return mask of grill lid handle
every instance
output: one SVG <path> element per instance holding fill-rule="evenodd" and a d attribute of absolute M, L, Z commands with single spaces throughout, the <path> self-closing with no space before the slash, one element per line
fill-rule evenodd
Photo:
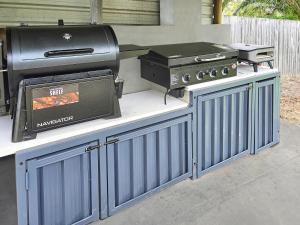
<path fill-rule="evenodd" d="M 44 54 L 45 57 L 51 57 L 66 56 L 75 55 L 90 54 L 94 52 L 94 49 L 92 48 L 83 48 L 79 49 L 75 49 L 61 50 L 54 50 L 46 52 Z"/>
<path fill-rule="evenodd" d="M 207 62 L 221 60 L 226 58 L 226 56 L 218 56 L 213 58 L 209 58 L 201 59 L 198 55 L 196 58 L 195 56 L 195 61 L 198 62 Z"/>

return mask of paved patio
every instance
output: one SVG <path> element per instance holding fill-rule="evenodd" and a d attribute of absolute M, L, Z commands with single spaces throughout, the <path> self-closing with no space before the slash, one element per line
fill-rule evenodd
<path fill-rule="evenodd" d="M 93 225 L 193 225 L 282 225 L 298 225 L 300 220 L 300 125 L 293 125 L 286 122 L 282 122 L 281 127 L 281 143 L 273 148 L 262 152 L 254 156 L 247 156 L 228 165 L 212 172 L 195 181 L 187 180 L 163 191 L 136 205 L 128 209 L 124 210 L 109 218 L 103 221 L 93 223 Z"/>

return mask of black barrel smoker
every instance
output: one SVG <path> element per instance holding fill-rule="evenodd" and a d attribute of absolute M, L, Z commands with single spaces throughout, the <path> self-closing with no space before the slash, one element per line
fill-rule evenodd
<path fill-rule="evenodd" d="M 120 85 L 116 80 L 119 69 L 119 46 L 114 31 L 110 26 L 102 25 L 70 26 L 36 26 L 32 27 L 26 26 L 7 28 L 7 65 L 9 86 L 10 110 L 13 120 L 13 128 L 12 141 L 17 142 L 35 138 L 38 132 L 80 122 L 100 118 L 112 118 L 121 116 L 118 98 L 122 95 L 118 92 Z"/>

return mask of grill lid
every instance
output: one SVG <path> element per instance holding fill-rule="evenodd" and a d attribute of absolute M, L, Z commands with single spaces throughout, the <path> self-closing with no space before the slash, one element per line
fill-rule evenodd
<path fill-rule="evenodd" d="M 205 42 L 199 42 L 195 43 L 188 43 L 180 44 L 164 45 L 154 46 L 148 47 L 151 49 L 148 55 L 140 57 L 146 59 L 167 65 L 168 66 L 173 66 L 189 64 L 205 62 L 212 61 L 216 61 L 230 58 L 237 57 L 238 51 L 227 46 L 223 45 Z"/>
<path fill-rule="evenodd" d="M 76 70 L 94 69 L 109 68 L 117 74 L 119 66 L 119 49 L 116 37 L 111 27 L 102 25 L 89 25 L 87 26 L 56 26 L 24 27 L 18 27 L 8 28 L 7 34 L 8 38 L 8 64 L 10 72 L 19 72 L 24 75 L 29 74 L 41 74 L 53 72 L 76 72 Z"/>
<path fill-rule="evenodd" d="M 19 36 L 22 40 L 19 44 L 20 56 L 20 60 L 24 61 L 31 60 L 34 62 L 37 60 L 49 60 L 47 59 L 53 57 L 59 58 L 64 57 L 68 57 L 77 55 L 84 56 L 82 55 L 91 56 L 97 54 L 104 54 L 110 52 L 109 45 L 109 41 L 106 37 L 104 29 L 91 29 L 88 27 L 83 27 L 79 29 L 72 27 L 67 27 L 63 29 L 52 28 L 46 29 L 23 29 L 19 31 Z M 83 33 L 87 33 L 87 36 L 83 35 Z"/>
<path fill-rule="evenodd" d="M 119 48 L 115 34 L 112 28 L 106 25 L 84 25 L 80 26 L 53 26 L 11 27 L 7 29 L 7 60 L 10 96 L 13 103 L 18 90 L 19 82 L 23 79 L 30 77 L 38 77 L 49 76 L 72 73 L 106 69 L 110 69 L 112 73 L 117 74 L 119 69 Z"/>

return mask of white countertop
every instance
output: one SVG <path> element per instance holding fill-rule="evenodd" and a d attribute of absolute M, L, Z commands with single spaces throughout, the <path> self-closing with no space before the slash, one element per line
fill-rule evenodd
<path fill-rule="evenodd" d="M 191 91 L 198 90 L 202 88 L 204 88 L 216 86 L 222 84 L 226 84 L 234 82 L 240 80 L 247 79 L 253 77 L 262 75 L 266 74 L 275 73 L 279 71 L 276 69 L 271 69 L 268 67 L 266 67 L 262 66 L 258 67 L 258 72 L 254 72 L 253 67 L 248 65 L 242 64 L 238 66 L 238 72 L 237 76 L 231 77 L 229 78 L 212 81 L 188 86 L 184 89 L 187 91 Z"/>
<path fill-rule="evenodd" d="M 129 123 L 162 114 L 182 109 L 188 107 L 188 103 L 182 101 L 178 99 L 168 96 L 167 99 L 167 105 L 164 105 L 164 94 L 158 91 L 151 90 L 125 95 L 120 99 L 120 106 L 122 115 L 120 118 L 112 119 L 100 119 L 77 124 L 56 129 L 44 132 L 38 134 L 36 139 L 17 143 L 11 143 L 12 125 L 12 121 L 9 116 L 0 117 L 0 157 L 2 157 L 14 154 L 18 151 L 65 139 L 84 134 L 100 131 L 104 129 L 118 126 L 124 124 Z"/>
<path fill-rule="evenodd" d="M 185 93 L 185 99 L 178 99 L 168 96 L 167 101 L 168 105 L 164 105 L 164 93 L 158 90 L 149 90 L 125 95 L 120 99 L 121 117 L 114 119 L 99 119 L 64 127 L 40 133 L 38 133 L 37 138 L 33 140 L 16 143 L 11 143 L 12 125 L 12 121 L 9 116 L 0 117 L 0 157 L 2 157 L 14 154 L 18 151 L 39 146 L 61 140 L 106 129 L 141 120 L 143 119 L 178 110 L 188 107 L 189 98 L 187 99 L 189 95 Z M 186 92 L 197 90 L 204 88 L 216 86 L 222 84 L 226 84 L 260 75 L 279 72 L 277 69 L 271 69 L 267 67 L 259 67 L 259 72 L 255 73 L 252 66 L 245 65 L 239 65 L 238 70 L 238 75 L 234 77 L 213 81 L 192 85 L 185 88 Z"/>

